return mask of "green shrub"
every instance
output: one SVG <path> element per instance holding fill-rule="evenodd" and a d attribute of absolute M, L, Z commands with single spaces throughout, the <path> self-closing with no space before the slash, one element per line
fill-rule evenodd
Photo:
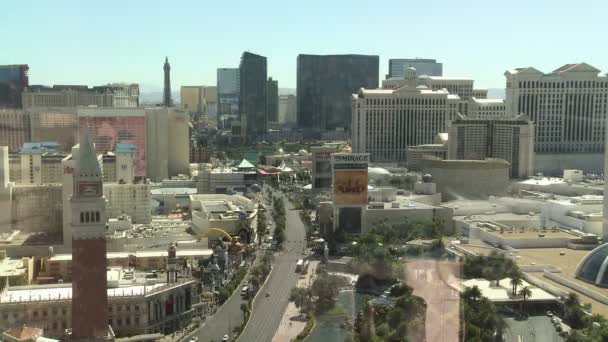
<path fill-rule="evenodd" d="M 301 333 L 297 335 L 296 340 L 297 341 L 302 341 L 308 337 L 314 327 L 315 323 L 315 317 L 312 315 L 310 315 L 308 320 L 304 328 Z"/>

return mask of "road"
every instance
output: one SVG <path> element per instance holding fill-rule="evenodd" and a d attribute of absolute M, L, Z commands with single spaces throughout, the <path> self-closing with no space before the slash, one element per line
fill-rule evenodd
<path fill-rule="evenodd" d="M 509 327 L 506 332 L 506 342 L 518 342 L 518 336 L 521 336 L 523 342 L 534 341 L 563 342 L 564 340 L 557 332 L 550 320 L 548 316 L 530 316 L 527 320 L 519 321 L 512 318 L 506 318 L 507 325 Z"/>
<path fill-rule="evenodd" d="M 209 342 L 213 341 L 218 342 L 222 341 L 223 336 L 227 334 L 232 335 L 231 330 L 243 322 L 243 314 L 240 308 L 241 303 L 247 302 L 241 298 L 240 289 L 236 289 L 232 295 L 219 309 L 214 315 L 209 317 L 198 333 L 199 341 L 204 342 Z"/>
<path fill-rule="evenodd" d="M 251 342 L 270 342 L 278 328 L 284 312 L 287 306 L 290 291 L 296 284 L 299 274 L 295 272 L 296 263 L 302 256 L 305 246 L 305 227 L 300 219 L 298 210 L 294 210 L 290 203 L 285 199 L 286 209 L 286 241 L 282 252 L 275 256 L 271 274 L 254 301 L 252 315 L 245 331 L 241 335 L 238 341 Z M 264 296 L 267 292 L 271 293 L 270 297 Z"/>
<path fill-rule="evenodd" d="M 295 285 L 299 275 L 295 271 L 295 266 L 305 247 L 305 228 L 299 217 L 299 211 L 293 209 L 290 203 L 285 198 L 286 210 L 286 241 L 282 252 L 276 253 L 273 263 L 273 269 L 268 279 L 260 291 L 253 304 L 253 312 L 248 326 L 239 339 L 239 341 L 271 341 L 280 323 L 284 311 L 287 305 L 290 290 Z M 200 342 L 220 342 L 225 334 L 233 335 L 229 331 L 243 322 L 243 315 L 239 305 L 245 302 L 240 295 L 238 288 L 233 294 L 219 309 L 214 315 L 209 317 L 197 334 Z M 272 293 L 269 298 L 264 297 L 266 292 Z M 267 205 L 269 212 L 272 205 Z"/>

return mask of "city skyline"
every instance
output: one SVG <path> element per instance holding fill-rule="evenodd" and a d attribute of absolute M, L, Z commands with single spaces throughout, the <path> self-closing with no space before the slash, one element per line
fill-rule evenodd
<path fill-rule="evenodd" d="M 583 12 L 582 7 L 574 9 L 564 6 L 565 2 L 541 2 L 530 4 L 519 1 L 496 5 L 488 12 L 488 4 L 476 1 L 465 5 L 445 2 L 431 4 L 392 4 L 390 11 L 381 16 L 361 16 L 378 10 L 373 3 L 354 5 L 342 1 L 303 8 L 283 9 L 276 3 L 259 6 L 243 2 L 236 4 L 217 4 L 207 8 L 198 3 L 190 2 L 179 5 L 160 3 L 145 7 L 111 1 L 92 9 L 70 1 L 33 6 L 27 1 L 11 4 L 3 23 L 8 27 L 21 27 L 18 33 L 7 36 L 4 48 L 8 55 L 0 57 L 0 64 L 30 64 L 30 84 L 101 84 L 117 81 L 141 83 L 143 92 L 162 90 L 162 64 L 166 55 L 172 63 L 172 86 L 176 89 L 183 85 L 216 85 L 216 68 L 237 67 L 243 50 L 268 56 L 268 74 L 285 88 L 296 88 L 296 58 L 298 54 L 368 54 L 380 56 L 380 75 L 386 75 L 390 58 L 433 58 L 444 64 L 444 75 L 451 77 L 465 77 L 475 79 L 481 88 L 504 88 L 504 72 L 509 68 L 534 65 L 544 72 L 550 72 L 565 63 L 587 62 L 606 72 L 608 65 L 602 58 L 607 50 L 599 43 L 608 25 L 601 17 L 607 5 L 597 1 L 585 6 L 584 17 L 575 15 Z M 23 25 L 24 17 L 16 14 L 27 11 L 27 25 Z M 449 17 L 465 18 L 456 24 Z M 573 28 L 585 27 L 585 35 Z M 308 19 L 313 15 L 317 19 L 313 24 Z M 558 22 L 568 22 L 570 25 L 553 25 Z M 117 16 L 117 6 L 125 13 Z M 232 20 L 236 25 L 225 25 Z"/>

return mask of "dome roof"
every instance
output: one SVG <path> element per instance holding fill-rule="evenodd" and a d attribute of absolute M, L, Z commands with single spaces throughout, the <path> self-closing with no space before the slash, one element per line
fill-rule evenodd
<path fill-rule="evenodd" d="M 575 274 L 576 277 L 582 280 L 604 287 L 608 287 L 608 242 L 594 249 L 583 258 L 577 267 Z"/>
<path fill-rule="evenodd" d="M 308 153 L 305 149 L 302 149 L 298 151 L 298 154 L 302 156 L 305 155 L 309 154 Z"/>
<path fill-rule="evenodd" d="M 369 174 L 378 175 L 389 175 L 390 173 L 389 171 L 383 168 L 379 167 L 368 167 L 368 172 Z"/>

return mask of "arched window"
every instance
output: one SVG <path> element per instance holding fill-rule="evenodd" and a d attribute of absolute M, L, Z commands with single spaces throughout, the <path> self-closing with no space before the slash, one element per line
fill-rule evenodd
<path fill-rule="evenodd" d="M 80 223 L 84 223 L 84 213 L 82 212 L 80 212 Z"/>
<path fill-rule="evenodd" d="M 100 212 L 95 212 L 95 222 L 100 222 Z"/>
<path fill-rule="evenodd" d="M 89 212 L 86 212 L 85 215 L 85 221 L 86 223 L 90 222 L 90 216 Z"/>

